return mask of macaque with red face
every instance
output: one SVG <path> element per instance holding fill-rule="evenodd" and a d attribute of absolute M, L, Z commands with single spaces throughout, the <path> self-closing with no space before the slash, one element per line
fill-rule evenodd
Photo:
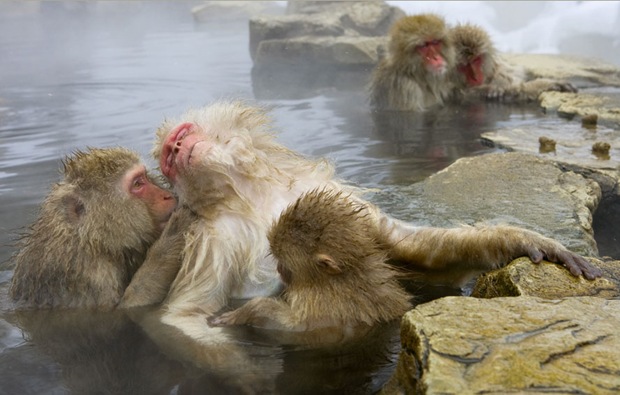
<path fill-rule="evenodd" d="M 454 82 L 457 99 L 466 96 L 481 96 L 486 98 L 513 101 L 535 101 L 543 91 L 557 91 L 576 92 L 576 90 L 570 83 L 543 78 L 528 79 L 525 70 L 516 66 L 509 65 L 501 60 L 487 32 L 478 26 L 467 24 L 461 24 L 450 29 L 450 35 L 456 54 L 456 66 L 451 73 Z"/>
<path fill-rule="evenodd" d="M 113 308 L 119 301 L 136 270 L 143 263 L 149 247 L 160 236 L 176 205 L 176 200 L 172 194 L 153 181 L 136 153 L 122 148 L 80 150 L 63 160 L 64 176 L 62 181 L 54 185 L 42 205 L 38 218 L 20 241 L 20 249 L 13 258 L 16 265 L 9 294 L 19 308 Z"/>
<path fill-rule="evenodd" d="M 190 110 L 177 121 L 166 121 L 159 129 L 153 153 L 159 159 L 162 172 L 172 183 L 182 205 L 187 206 L 197 217 L 185 233 L 183 253 L 178 273 L 170 285 L 163 281 L 162 289 L 169 287 L 168 294 L 148 300 L 125 300 L 126 307 L 164 302 L 166 314 L 185 316 L 195 314 L 211 316 L 227 305 L 230 299 L 273 295 L 281 289 L 276 258 L 270 249 L 268 235 L 273 224 L 289 206 L 305 193 L 317 189 L 338 192 L 352 189 L 335 178 L 333 167 L 326 161 L 307 158 L 279 144 L 275 139 L 270 119 L 263 109 L 238 101 L 222 101 L 200 109 Z M 352 191 L 350 197 L 363 205 L 373 230 L 389 253 L 390 259 L 408 270 L 451 273 L 455 271 L 476 273 L 505 265 L 516 257 L 528 256 L 536 263 L 544 258 L 566 266 L 573 275 L 593 279 L 602 273 L 582 257 L 569 251 L 560 244 L 537 233 L 514 227 L 463 227 L 447 229 L 414 226 L 388 216 L 377 207 L 363 200 Z M 139 271 L 157 273 L 162 267 L 162 263 L 153 258 L 145 262 Z M 136 282 L 131 285 L 140 290 L 141 285 Z"/>
<path fill-rule="evenodd" d="M 422 14 L 402 18 L 396 22 L 390 31 L 388 49 L 386 56 L 374 70 L 370 87 L 370 97 L 371 105 L 374 109 L 383 110 L 421 111 L 436 105 L 442 104 L 450 95 L 452 91 L 452 82 L 449 77 L 449 72 L 454 66 L 454 51 L 444 19 L 434 14 Z"/>

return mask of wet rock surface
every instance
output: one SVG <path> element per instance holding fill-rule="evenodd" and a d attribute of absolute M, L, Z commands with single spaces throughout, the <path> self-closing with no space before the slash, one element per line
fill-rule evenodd
<path fill-rule="evenodd" d="M 502 57 L 509 63 L 519 65 L 525 68 L 529 76 L 533 78 L 549 78 L 569 81 L 578 88 L 585 88 L 595 86 L 611 86 L 620 87 L 620 70 L 617 66 L 595 59 L 588 59 L 574 56 L 550 54 L 502 54 Z"/>
<path fill-rule="evenodd" d="M 541 94 L 539 98 L 541 107 L 548 112 L 556 112 L 561 116 L 569 118 L 577 117 L 581 119 L 594 116 L 598 119 L 598 123 L 610 125 L 617 129 L 620 125 L 620 88 L 608 88 L 604 89 L 583 90 L 577 93 L 545 92 Z M 595 130 L 595 124 L 590 128 Z"/>
<path fill-rule="evenodd" d="M 364 39 L 364 37 L 384 37 L 395 20 L 405 15 L 403 11 L 396 7 L 392 7 L 381 1 L 369 2 L 327 2 L 316 4 L 312 2 L 305 2 L 289 9 L 290 14 L 283 16 L 257 16 L 250 19 L 250 54 L 255 61 L 255 65 L 259 66 L 269 59 L 265 51 L 272 55 L 278 55 L 278 59 L 284 58 L 293 63 L 303 63 L 308 60 L 313 60 L 312 52 L 295 51 L 289 54 L 289 44 L 295 43 L 300 48 L 307 47 L 311 48 L 317 45 L 317 40 L 324 46 L 339 45 L 346 43 L 354 47 L 357 42 L 360 47 L 365 47 L 377 41 Z M 325 53 L 333 53 L 334 57 L 321 59 L 322 63 L 342 64 L 347 65 L 346 57 L 339 56 L 335 50 L 326 50 Z M 365 64 L 374 65 L 378 60 L 376 47 L 373 56 L 365 59 Z M 332 40 L 318 40 L 331 36 Z"/>
<path fill-rule="evenodd" d="M 508 150 L 536 154 L 551 160 L 593 169 L 617 171 L 620 165 L 620 129 L 599 125 L 594 129 L 583 127 L 581 123 L 559 119 L 545 119 L 545 120 L 515 128 L 507 128 L 485 133 L 481 137 L 498 148 L 503 148 Z M 610 144 L 609 150 L 606 156 L 593 151 L 593 146 L 597 143 L 605 143 Z M 555 141 L 554 149 L 543 149 L 540 143 L 540 138 L 548 138 Z M 543 93 L 543 98 L 549 93 Z"/>
<path fill-rule="evenodd" d="M 580 277 L 575 277 L 568 274 L 565 268 L 553 263 L 545 262 L 534 264 L 527 258 L 519 258 L 502 269 L 483 274 L 477 279 L 471 296 L 475 297 L 488 298 L 507 296 L 534 296 L 549 299 L 554 299 L 572 296 L 594 296 L 608 299 L 620 297 L 620 261 L 606 261 L 590 258 L 592 263 L 603 270 L 604 276 L 600 278 L 590 281 Z"/>
<path fill-rule="evenodd" d="M 418 306 L 404 316 L 401 329 L 402 348 L 396 373 L 383 390 L 384 394 L 407 393 L 457 394 L 474 393 L 500 394 L 511 393 L 573 393 L 610 394 L 620 392 L 620 337 L 617 328 L 620 323 L 620 300 L 610 300 L 594 297 L 579 297 L 550 300 L 526 296 L 515 298 L 480 299 L 465 297 L 447 297 Z"/>
<path fill-rule="evenodd" d="M 415 222 L 438 226 L 455 226 L 461 223 L 472 225 L 480 222 L 500 224 L 509 224 L 531 229 L 558 240 L 572 250 L 588 256 L 597 256 L 598 252 L 592 229 L 592 214 L 596 209 L 601 198 L 601 188 L 597 182 L 565 169 L 555 163 L 533 155 L 518 153 L 499 153 L 457 160 L 454 164 L 419 183 L 412 185 L 409 190 L 411 198 L 415 203 L 415 213 L 419 213 L 419 218 L 409 217 Z M 396 213 L 398 217 L 406 213 Z"/>

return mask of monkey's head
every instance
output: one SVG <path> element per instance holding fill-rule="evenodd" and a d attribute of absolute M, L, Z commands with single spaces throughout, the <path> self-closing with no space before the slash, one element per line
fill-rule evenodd
<path fill-rule="evenodd" d="M 293 204 L 286 209 L 271 229 L 268 236 L 272 253 L 278 262 L 278 270 L 284 283 L 289 284 L 295 281 L 307 283 L 322 282 L 326 277 L 356 275 L 363 271 L 365 259 L 380 253 L 380 247 L 374 232 L 374 227 L 366 216 L 365 208 L 342 192 L 336 192 L 323 189 L 317 189 L 303 195 Z"/>
<path fill-rule="evenodd" d="M 52 211 L 59 211 L 65 214 L 65 222 L 76 229 L 81 236 L 88 238 L 90 246 L 99 245 L 101 249 L 116 249 L 123 245 L 130 249 L 142 244 L 150 244 L 159 236 L 176 205 L 176 201 L 170 192 L 166 191 L 150 176 L 140 158 L 135 152 L 120 147 L 116 148 L 98 149 L 92 148 L 87 151 L 78 151 L 63 160 L 64 180 L 55 187 L 62 204 L 58 207 L 51 206 Z"/>
<path fill-rule="evenodd" d="M 179 121 L 166 121 L 157 129 L 157 135 L 152 154 L 159 162 L 162 173 L 174 186 L 181 200 L 194 209 L 200 210 L 200 205 L 222 197 L 254 179 L 269 176 L 273 170 L 269 164 L 268 148 L 274 144 L 273 136 L 269 131 L 271 127 L 271 121 L 262 108 L 250 106 L 241 101 L 221 101 L 199 109 L 193 109 L 186 112 Z"/>
<path fill-rule="evenodd" d="M 467 24 L 460 24 L 450 30 L 450 34 L 456 53 L 456 75 L 457 83 L 464 87 L 470 87 L 482 85 L 493 73 L 494 63 L 495 49 L 489 36 L 485 30 L 478 26 Z"/>
<path fill-rule="evenodd" d="M 60 294 L 64 294 L 87 287 L 85 279 L 97 270 L 95 262 L 105 262 L 107 266 L 119 268 L 116 273 L 127 282 L 144 258 L 147 249 L 160 234 L 176 205 L 173 195 L 156 184 L 151 180 L 137 154 L 124 148 L 80 150 L 63 160 L 64 179 L 53 186 L 43 203 L 38 218 L 20 241 L 20 249 L 14 257 L 16 265 L 11 292 L 15 300 L 25 300 L 34 305 L 51 305 L 68 302 L 54 299 Z M 112 279 L 100 279 L 103 284 Z M 113 283 L 110 288 L 123 285 Z"/>
<path fill-rule="evenodd" d="M 434 14 L 418 14 L 420 15 L 409 16 L 399 19 L 393 26 L 390 32 L 389 53 L 392 58 L 403 66 L 409 68 L 411 74 L 416 74 L 416 70 L 423 69 L 432 75 L 443 75 L 454 64 L 454 49 L 444 19 Z"/>

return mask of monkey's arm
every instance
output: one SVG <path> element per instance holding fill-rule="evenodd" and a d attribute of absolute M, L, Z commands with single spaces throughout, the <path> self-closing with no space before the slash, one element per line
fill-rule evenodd
<path fill-rule="evenodd" d="M 568 82 L 544 78 L 537 78 L 532 80 L 524 81 L 518 78 L 513 79 L 508 76 L 503 76 L 496 79 L 487 85 L 481 87 L 484 96 L 490 100 L 496 100 L 510 102 L 529 102 L 536 101 L 541 93 L 547 91 L 570 92 L 577 92 L 576 88 Z"/>
<path fill-rule="evenodd" d="M 506 226 L 467 226 L 449 229 L 439 228 L 416 228 L 384 215 L 380 219 L 380 228 L 390 249 L 391 258 L 412 265 L 412 269 L 446 271 L 454 269 L 477 271 L 485 271 L 501 267 L 520 256 L 527 256 L 536 264 L 544 259 L 564 266 L 575 276 L 583 275 L 586 279 L 593 279 L 601 276 L 602 272 L 583 257 L 566 249 L 561 243 L 535 232 L 516 227 Z"/>
<path fill-rule="evenodd" d="M 121 300 L 118 307 L 125 308 L 143 306 L 161 303 L 168 293 L 171 284 L 177 274 L 182 262 L 185 239 L 184 234 L 197 218 L 189 209 L 182 207 L 174 212 L 160 237 L 148 251 L 145 261 L 134 275 Z"/>
<path fill-rule="evenodd" d="M 268 329 L 289 330 L 304 330 L 305 328 L 294 322 L 295 315 L 290 305 L 280 299 L 272 298 L 258 297 L 251 300 L 238 309 L 228 312 L 222 314 L 209 320 L 209 325 L 214 326 L 247 325 Z"/>
<path fill-rule="evenodd" d="M 544 78 L 539 78 L 524 82 L 518 86 L 518 92 L 514 93 L 519 101 L 536 101 L 542 92 L 551 91 L 576 93 L 578 91 L 573 85 L 567 82 Z"/>

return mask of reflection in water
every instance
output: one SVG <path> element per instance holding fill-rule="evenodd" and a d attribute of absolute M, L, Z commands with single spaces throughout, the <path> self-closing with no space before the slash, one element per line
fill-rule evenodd
<path fill-rule="evenodd" d="M 174 117 L 193 106 L 201 106 L 218 98 L 235 97 L 255 99 L 272 108 L 281 142 L 305 154 L 332 158 L 342 178 L 380 191 L 374 202 L 392 214 L 416 205 L 399 189 L 425 178 L 460 158 L 494 150 L 481 144 L 479 137 L 483 132 L 524 122 L 534 122 L 541 116 L 536 109 L 484 103 L 442 109 L 425 115 L 370 113 L 364 92 L 365 76 L 359 71 L 332 76 L 325 70 L 300 70 L 287 76 L 276 72 L 253 73 L 249 55 L 247 21 L 194 25 L 187 2 L 28 2 L 20 12 L 2 12 L 20 2 L 0 2 L 0 208 L 0 293 L 6 294 L 11 272 L 7 261 L 14 250 L 8 245 L 20 228 L 33 221 L 36 210 L 51 183 L 58 180 L 59 159 L 77 148 L 124 145 L 148 157 L 157 125 L 166 117 Z M 226 328 L 226 342 L 215 348 L 211 339 L 189 336 L 161 322 L 157 312 L 124 314 L 78 311 L 12 313 L 6 298 L 0 298 L 0 382 L 0 392 L 11 394 L 44 393 L 240 393 L 249 389 L 287 393 L 372 393 L 379 389 L 393 370 L 399 346 L 397 323 L 381 327 L 361 339 L 327 347 L 301 345 L 277 333 L 246 328 Z M 410 288 L 422 294 L 421 301 L 462 291 L 417 285 Z M 206 324 L 199 320 L 190 324 L 199 332 Z"/>
<path fill-rule="evenodd" d="M 164 356 L 139 328 L 120 312 L 109 313 L 76 310 L 72 311 L 36 311 L 8 314 L 6 318 L 21 329 L 27 342 L 4 351 L 0 356 L 3 368 L 1 372 L 2 390 L 9 394 L 65 392 L 77 394 L 103 393 L 120 394 L 126 393 L 145 394 L 156 394 L 169 393 L 185 374 L 181 364 Z"/>
<path fill-rule="evenodd" d="M 17 312 L 6 314 L 6 318 L 21 330 L 26 342 L 0 353 L 2 390 L 6 394 L 53 393 L 93 394 L 98 393 L 123 394 L 164 394 L 174 392 L 181 394 L 226 393 L 372 393 L 379 390 L 393 370 L 395 355 L 399 348 L 397 322 L 375 328 L 361 338 L 324 347 L 308 344 L 299 336 L 290 344 L 285 334 L 242 328 L 233 328 L 224 336 L 210 336 L 203 339 L 193 339 L 162 323 L 158 311 L 133 311 L 130 318 L 123 312 L 97 312 L 82 310 Z M 203 317 L 193 317 L 191 325 L 207 325 Z"/>

